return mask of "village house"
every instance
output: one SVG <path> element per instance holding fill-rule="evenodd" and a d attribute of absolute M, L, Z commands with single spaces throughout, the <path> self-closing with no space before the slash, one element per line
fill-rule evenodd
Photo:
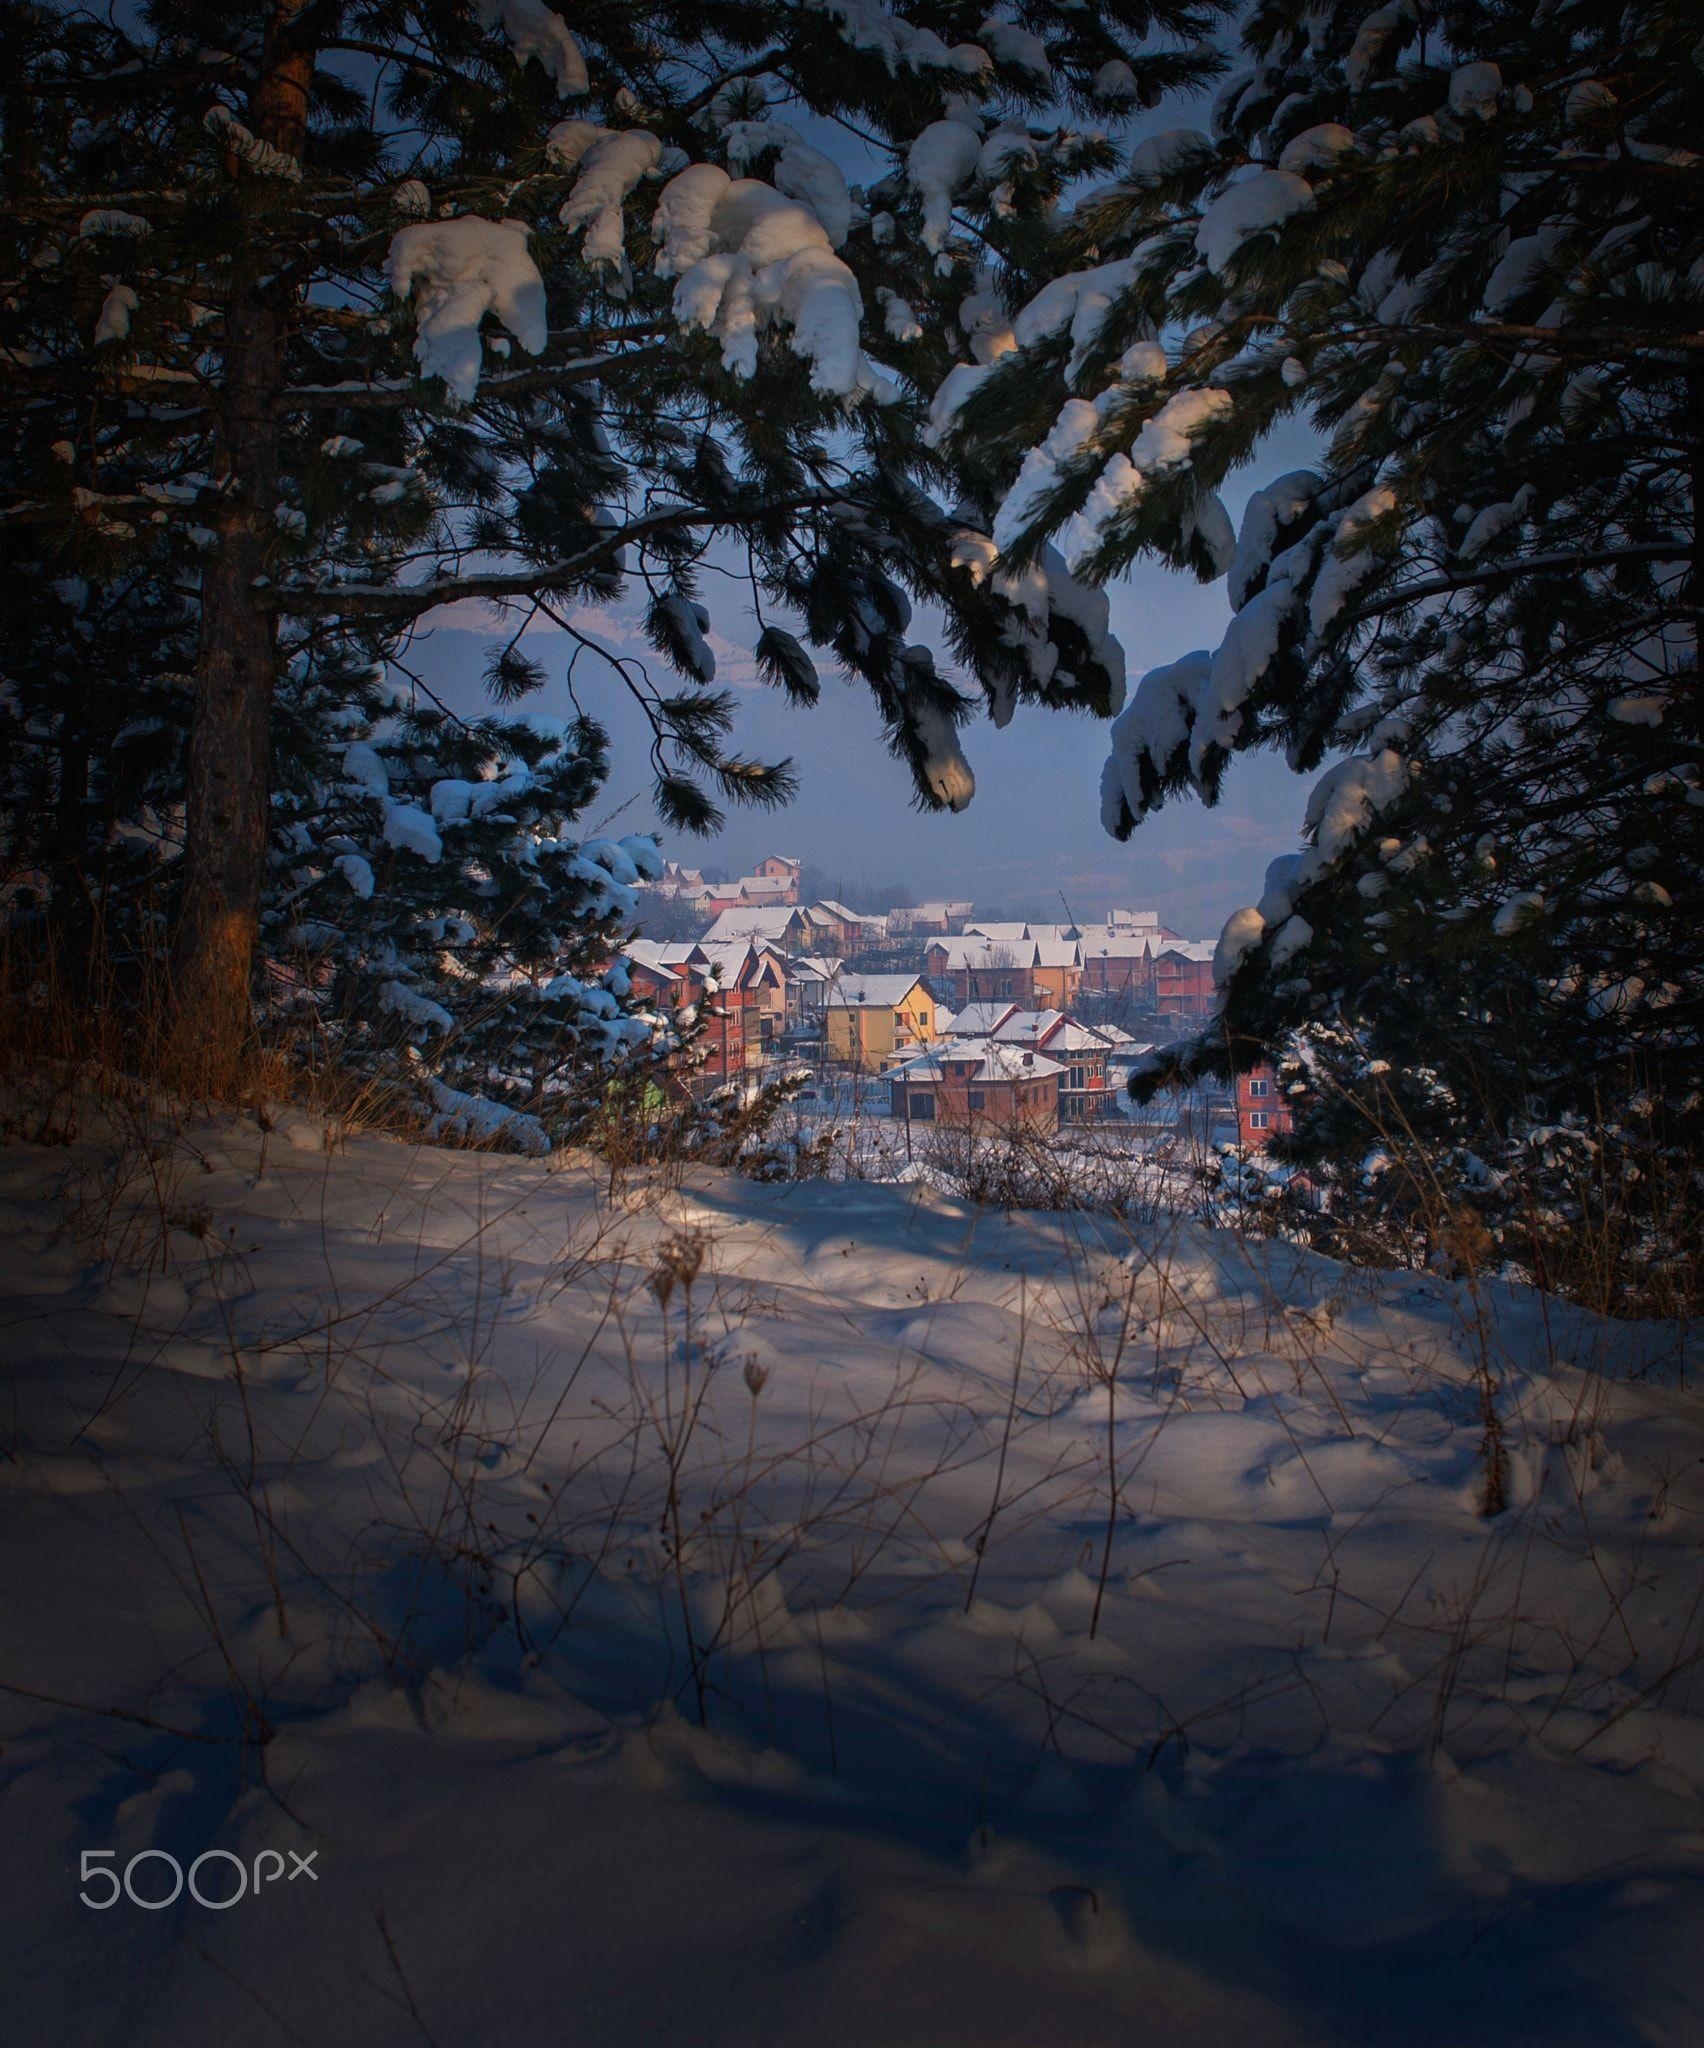
<path fill-rule="evenodd" d="M 1002 1045 L 1041 1052 L 1060 1066 L 1060 1117 L 1064 1122 L 1080 1122 L 1117 1113 L 1119 1092 L 1110 1075 L 1109 1060 L 1127 1037 L 1098 1026 L 1086 1026 L 1055 1008 L 1025 1010 L 1015 1005 L 969 1005 L 944 1028 L 953 1040 L 986 1039 Z"/>
<path fill-rule="evenodd" d="M 797 891 L 788 882 L 754 877 L 743 877 L 731 882 L 708 885 L 702 906 L 708 915 L 715 916 L 729 910 L 787 905 L 797 900 Z"/>
<path fill-rule="evenodd" d="M 897 936 L 908 933 L 917 933 L 945 935 L 962 932 L 973 911 L 971 902 L 942 900 L 909 906 L 893 906 L 886 914 L 889 936 Z"/>
<path fill-rule="evenodd" d="M 830 1061 L 871 1073 L 880 1072 L 937 1037 L 936 1003 L 918 973 L 863 975 L 844 972 L 824 994 L 824 1052 Z"/>
<path fill-rule="evenodd" d="M 709 886 L 706 907 L 712 916 L 731 909 L 796 905 L 800 901 L 802 864 L 797 858 L 786 856 L 769 856 L 758 863 L 754 871 L 733 881 Z"/>
<path fill-rule="evenodd" d="M 1078 943 L 1083 966 L 1084 987 L 1096 993 L 1128 996 L 1144 1005 L 1151 1004 L 1153 992 L 1153 933 L 1134 930 L 1110 930 L 1092 926 Z"/>
<path fill-rule="evenodd" d="M 712 890 L 699 869 L 686 867 L 669 860 L 665 865 L 663 875 L 652 886 L 657 895 L 684 903 L 691 907 L 702 907 L 708 900 Z"/>
<path fill-rule="evenodd" d="M 1108 911 L 1104 923 L 1085 927 L 1082 936 L 1124 932 L 1145 934 L 1159 941 L 1175 940 L 1182 935 L 1163 924 L 1157 911 L 1150 909 L 1114 908 Z"/>
<path fill-rule="evenodd" d="M 1059 1064 L 1041 1053 L 988 1041 L 946 1040 L 893 1070 L 890 1076 L 891 1117 L 906 1123 L 1005 1133 L 1021 1130 L 1039 1135 L 1053 1134 L 1059 1126 Z"/>
<path fill-rule="evenodd" d="M 694 1012 L 698 1030 L 694 1044 L 669 1062 L 674 1082 L 682 1092 L 702 1096 L 744 1077 L 751 1063 L 746 1038 L 746 1006 L 740 990 L 722 991 L 711 979 L 711 964 L 700 947 L 692 943 L 666 945 L 635 939 L 625 953 L 632 993 L 667 1018 L 685 1010 Z"/>
<path fill-rule="evenodd" d="M 832 931 L 824 934 L 843 955 L 856 954 L 869 945 L 878 945 L 889 935 L 886 917 L 860 913 L 833 899 L 823 899 L 810 906 L 815 914 L 833 921 Z"/>
<path fill-rule="evenodd" d="M 1276 1075 L 1270 1066 L 1262 1064 L 1237 1077 L 1236 1092 L 1237 1142 L 1243 1150 L 1256 1151 L 1264 1149 L 1275 1136 L 1289 1133 L 1293 1128 L 1293 1114 L 1279 1093 Z"/>
<path fill-rule="evenodd" d="M 743 941 L 720 943 L 704 940 L 698 946 L 721 992 L 745 1012 L 745 1034 L 748 1068 L 754 1068 L 775 1055 L 788 1024 L 788 978 L 786 961 L 780 950 L 768 944 Z"/>
<path fill-rule="evenodd" d="M 799 905 L 745 906 L 727 909 L 718 914 L 703 937 L 706 944 L 760 943 L 770 945 L 782 953 L 814 955 L 839 949 L 835 946 L 836 921 L 812 908 Z"/>
<path fill-rule="evenodd" d="M 1032 972 L 1032 999 L 1038 1006 L 1049 1005 L 1063 1011 L 1072 1009 L 1080 996 L 1083 980 L 1082 959 L 1079 944 L 1075 939 L 1038 938 L 1034 940 L 1035 954 Z"/>
<path fill-rule="evenodd" d="M 843 976 L 845 964 L 841 958 L 833 956 L 801 956 L 788 961 L 788 979 L 792 1023 L 820 1028 L 824 1008 L 830 994 Z"/>
<path fill-rule="evenodd" d="M 992 938 L 968 934 L 960 937 L 931 940 L 925 952 L 925 971 L 949 996 L 956 1007 L 983 1002 L 1013 1001 L 1024 1007 L 1070 1008 L 1081 992 L 1083 973 L 1077 941 L 1060 939 Z"/>
<path fill-rule="evenodd" d="M 933 983 L 945 991 L 956 1009 L 975 1002 L 1013 1001 L 1026 1006 L 1033 1002 L 1032 946 L 966 936 L 931 940 L 925 951 L 925 970 Z"/>
<path fill-rule="evenodd" d="M 1179 941 L 1166 944 L 1155 955 L 1153 1005 L 1160 1015 L 1202 1022 L 1212 1014 L 1217 999 L 1212 965 L 1216 947 L 1213 941 Z"/>

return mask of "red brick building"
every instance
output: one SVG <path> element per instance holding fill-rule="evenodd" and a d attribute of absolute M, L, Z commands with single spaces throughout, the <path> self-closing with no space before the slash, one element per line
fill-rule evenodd
<path fill-rule="evenodd" d="M 1179 942 L 1162 947 L 1153 960 L 1153 1005 L 1160 1015 L 1196 1021 L 1203 1021 L 1212 1014 L 1216 998 L 1212 964 L 1215 947 L 1211 942 Z"/>
<path fill-rule="evenodd" d="M 1257 1151 L 1265 1148 L 1272 1138 L 1293 1129 L 1293 1115 L 1280 1095 L 1275 1072 L 1268 1066 L 1260 1065 L 1237 1077 L 1236 1096 L 1238 1144 L 1245 1150 Z"/>

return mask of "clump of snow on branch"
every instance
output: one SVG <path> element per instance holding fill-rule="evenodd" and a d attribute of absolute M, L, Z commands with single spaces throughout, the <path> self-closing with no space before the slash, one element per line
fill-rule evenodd
<path fill-rule="evenodd" d="M 1208 208 L 1196 229 L 1195 246 L 1212 274 L 1220 275 L 1249 240 L 1281 226 L 1286 219 L 1313 206 L 1313 190 L 1306 181 L 1291 170 L 1263 169 L 1247 180 L 1229 187 Z"/>
<path fill-rule="evenodd" d="M 546 139 L 546 158 L 564 169 L 578 167 L 576 180 L 558 215 L 567 230 L 586 229 L 582 252 L 587 262 L 622 267 L 625 262 L 624 203 L 631 194 L 661 163 L 664 148 L 657 137 L 644 129 L 611 130 L 581 119 L 556 124 Z"/>
<path fill-rule="evenodd" d="M 1003 643 L 1023 653 L 1034 682 L 1041 687 L 1074 679 L 1060 672 L 1061 651 L 1053 637 L 1053 620 L 1066 619 L 1084 635 L 1091 659 L 1109 675 L 1113 711 L 1122 706 L 1125 675 L 1124 651 L 1111 630 L 1109 601 L 1103 591 L 1078 582 L 1055 547 L 1043 546 L 1034 561 L 1021 568 L 1001 567 L 999 550 L 993 537 L 966 529 L 956 536 L 949 555 L 952 565 L 965 571 L 977 586 L 987 585 L 1013 609 L 1001 633 Z M 1013 716 L 1015 700 L 1010 688 L 997 691 L 990 709 L 993 724 L 1003 728 Z"/>
<path fill-rule="evenodd" d="M 822 152 L 805 142 L 791 123 L 770 119 L 745 119 L 729 121 L 721 132 L 729 163 L 736 173 L 745 173 L 754 158 L 770 147 L 780 151 L 771 176 L 776 189 L 809 210 L 822 225 L 832 248 L 841 248 L 850 232 L 853 209 L 850 191 L 841 168 Z"/>
<path fill-rule="evenodd" d="M 1141 429 L 1128 452 L 1114 455 L 1108 462 L 1067 535 L 1066 554 L 1074 566 L 1092 551 L 1106 527 L 1141 496 L 1149 478 L 1182 468 L 1191 461 L 1191 442 L 1208 426 L 1229 414 L 1234 404 L 1229 392 L 1213 386 L 1176 392 Z"/>
<path fill-rule="evenodd" d="M 960 743 L 955 725 L 949 714 L 928 697 L 912 696 L 905 701 L 904 716 L 922 756 L 919 768 L 922 782 L 940 804 L 956 813 L 966 808 L 974 796 L 975 778 Z"/>
<path fill-rule="evenodd" d="M 880 56 L 891 72 L 902 68 L 949 70 L 973 80 L 992 68 L 988 51 L 975 43 L 949 46 L 933 30 L 918 27 L 869 0 L 807 0 L 807 6 L 833 20 L 850 46 Z"/>
<path fill-rule="evenodd" d="M 562 96 L 579 95 L 589 91 L 589 79 L 583 53 L 562 18 L 540 0 L 475 0 L 475 13 L 484 28 L 502 30 L 519 65 L 533 60 L 552 78 Z"/>
<path fill-rule="evenodd" d="M 1309 620 L 1314 633 L 1321 633 L 1338 618 L 1352 594 L 1377 568 L 1377 558 L 1366 544 L 1368 529 L 1394 511 L 1399 503 L 1394 489 L 1380 485 L 1368 490 L 1340 516 L 1333 531 L 1330 550 L 1315 582 L 1309 601 Z"/>
<path fill-rule="evenodd" d="M 92 338 L 92 345 L 97 347 L 128 339 L 131 319 L 140 304 L 135 289 L 122 283 L 113 286 L 105 296 Z"/>
<path fill-rule="evenodd" d="M 1408 764 L 1396 750 L 1388 747 L 1338 763 L 1321 778 L 1310 794 L 1305 821 L 1313 842 L 1301 855 L 1283 857 L 1268 868 L 1266 891 L 1258 907 L 1239 908 L 1225 924 L 1214 957 L 1215 986 L 1224 989 L 1244 959 L 1261 943 L 1268 929 L 1275 933 L 1270 952 L 1273 966 L 1282 965 L 1312 941 L 1313 928 L 1293 912 L 1297 900 L 1408 786 Z"/>
<path fill-rule="evenodd" d="M 453 395 L 465 404 L 475 396 L 483 362 L 481 323 L 487 314 L 496 317 L 526 352 L 536 356 L 544 351 L 548 336 L 544 282 L 528 250 L 527 228 L 521 221 L 463 216 L 448 220 L 414 223 L 394 235 L 385 266 L 386 278 L 397 298 L 414 298 L 418 320 L 414 351 L 423 378 L 440 377 Z"/>
<path fill-rule="evenodd" d="M 499 1145 L 522 1154 L 541 1157 L 551 1152 L 551 1142 L 538 1118 L 454 1088 L 434 1078 L 425 1085 L 435 1112 L 429 1123 L 427 1136 L 434 1142 Z"/>
<path fill-rule="evenodd" d="M 655 216 L 657 274 L 676 278 L 674 315 L 685 328 L 707 331 L 722 343 L 722 365 L 737 377 L 751 377 L 757 367 L 759 335 L 772 322 L 787 330 L 791 348 L 811 365 L 811 385 L 820 393 L 850 400 L 866 393 L 885 403 L 897 396 L 896 386 L 864 357 L 859 340 L 863 303 L 855 276 L 832 248 L 828 232 L 815 214 L 760 179 L 734 179 L 719 166 L 700 163 L 681 171 L 664 187 Z"/>
<path fill-rule="evenodd" d="M 958 120 L 946 119 L 929 124 L 911 143 L 906 156 L 906 178 L 923 203 L 922 245 L 938 257 L 949 237 L 955 193 L 976 171 L 983 145 L 980 129 Z"/>

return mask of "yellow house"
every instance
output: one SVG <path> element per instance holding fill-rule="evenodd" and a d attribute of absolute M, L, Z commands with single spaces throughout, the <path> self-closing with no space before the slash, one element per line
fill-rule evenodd
<path fill-rule="evenodd" d="M 919 975 L 902 973 L 882 975 L 845 974 L 827 991 L 824 1007 L 825 1052 L 830 1061 L 877 1073 L 937 1038 L 936 1006 Z"/>
<path fill-rule="evenodd" d="M 1033 991 L 1035 1008 L 1051 1007 L 1068 1012 L 1073 1008 L 1080 994 L 1084 977 L 1082 951 L 1078 941 L 1042 939 L 1034 942 Z"/>

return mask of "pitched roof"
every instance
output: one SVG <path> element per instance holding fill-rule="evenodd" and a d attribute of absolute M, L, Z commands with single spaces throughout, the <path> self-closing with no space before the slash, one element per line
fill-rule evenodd
<path fill-rule="evenodd" d="M 1109 932 L 1095 927 L 1078 942 L 1083 959 L 1141 959 L 1156 950 L 1158 941 L 1155 933 L 1123 930 Z"/>
<path fill-rule="evenodd" d="M 627 957 L 631 967 L 637 971 L 651 976 L 661 983 L 677 982 L 683 978 L 683 969 L 665 965 L 659 961 L 638 959 L 629 947 Z"/>
<path fill-rule="evenodd" d="M 930 951 L 939 949 L 945 953 L 948 972 L 969 969 L 985 970 L 1006 967 L 1029 967 L 1033 964 L 1034 942 L 997 942 L 975 936 L 938 938 L 931 942 Z"/>
<path fill-rule="evenodd" d="M 842 974 L 837 985 L 830 992 L 827 1006 L 831 1008 L 897 1008 L 923 980 L 918 973 L 869 974 Z"/>
<path fill-rule="evenodd" d="M 1014 1006 L 989 1035 L 1009 1043 L 1038 1043 L 1049 1032 L 1068 1021 L 1063 1012 L 1055 1008 L 1023 1009 Z"/>
<path fill-rule="evenodd" d="M 720 968 L 719 980 L 723 988 L 730 989 L 741 985 L 741 977 L 770 966 L 778 979 L 786 980 L 785 959 L 776 948 L 766 943 L 743 940 L 716 942 L 707 940 L 700 943 L 699 950 L 709 966 Z"/>
<path fill-rule="evenodd" d="M 796 885 L 792 877 L 775 877 L 745 876 L 728 885 L 713 885 L 715 894 L 721 896 L 731 892 L 743 900 L 762 902 L 791 892 Z"/>
<path fill-rule="evenodd" d="M 635 937 L 625 948 L 627 957 L 640 965 L 656 969 L 666 968 L 675 969 L 690 963 L 699 950 L 697 943 L 690 941 L 657 942 Z"/>
<path fill-rule="evenodd" d="M 785 939 L 800 917 L 798 907 L 784 905 L 730 908 L 721 912 L 704 935 L 703 944 L 714 944 L 758 940 L 777 942 Z"/>
<path fill-rule="evenodd" d="M 1194 962 L 1212 961 L 1217 948 L 1216 942 L 1209 940 L 1193 941 L 1179 940 L 1165 943 L 1157 949 L 1160 957 L 1170 954 L 1177 955 Z"/>
<path fill-rule="evenodd" d="M 983 1039 L 967 1045 L 956 1041 L 921 1055 L 889 1071 L 888 1079 L 938 1082 L 948 1077 L 972 1084 L 987 1082 L 1014 1082 L 1056 1076 L 1063 1070 L 1060 1063 L 1041 1054 Z"/>
<path fill-rule="evenodd" d="M 1035 939 L 1035 966 L 1043 968 L 1079 967 L 1083 964 L 1079 942 L 1074 939 L 1052 938 Z"/>
<path fill-rule="evenodd" d="M 841 978 L 844 968 L 844 961 L 840 958 L 825 956 L 801 956 L 790 962 L 790 971 L 794 979 L 802 981 L 830 983 Z"/>
<path fill-rule="evenodd" d="M 1003 1001 L 968 1003 L 958 1011 L 947 1028 L 953 1036 L 968 1037 L 991 1037 L 1006 1019 L 1018 1011 L 1018 1005 L 1010 1000 Z"/>

